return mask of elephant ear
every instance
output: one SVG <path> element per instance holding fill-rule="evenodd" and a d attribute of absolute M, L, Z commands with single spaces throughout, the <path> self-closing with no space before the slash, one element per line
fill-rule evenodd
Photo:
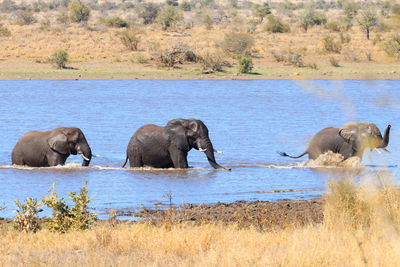
<path fill-rule="evenodd" d="M 339 129 L 339 135 L 343 138 L 344 138 L 347 143 L 350 143 L 356 141 L 358 137 L 359 131 L 359 126 L 355 123 L 354 123 L 351 122 L 346 124 Z"/>
<path fill-rule="evenodd" d="M 47 141 L 51 149 L 59 153 L 64 154 L 70 154 L 67 137 L 64 133 L 60 133 L 58 134 L 53 136 L 48 139 Z"/>
<path fill-rule="evenodd" d="M 197 133 L 198 129 L 198 124 L 196 120 L 189 120 L 189 122 L 186 127 L 187 136 L 191 137 L 195 137 Z"/>
<path fill-rule="evenodd" d="M 185 120 L 181 119 L 176 119 L 168 122 L 164 130 L 164 135 L 171 144 L 172 144 L 180 150 L 187 151 L 190 149 L 189 142 L 188 144 L 186 133 L 187 135 L 187 131 L 186 128 L 188 124 L 189 123 Z"/>

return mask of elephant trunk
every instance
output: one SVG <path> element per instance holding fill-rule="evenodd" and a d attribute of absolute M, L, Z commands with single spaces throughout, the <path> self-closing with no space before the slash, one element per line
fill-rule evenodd
<path fill-rule="evenodd" d="M 83 159 L 82 166 L 88 166 L 92 157 L 92 153 L 90 148 L 88 144 L 84 144 L 83 146 L 82 144 L 78 150 L 78 154 L 80 154 Z"/>
<path fill-rule="evenodd" d="M 384 148 L 388 145 L 389 141 L 389 140 L 391 125 L 388 125 L 385 131 L 384 136 L 381 143 L 378 147 L 379 148 Z"/>
<path fill-rule="evenodd" d="M 212 144 L 210 140 L 207 137 L 205 144 L 206 142 L 205 149 L 206 149 L 205 153 L 210 164 L 213 168 L 218 169 L 225 169 L 225 168 L 221 166 L 217 163 L 216 162 L 214 155 L 214 149 Z"/>

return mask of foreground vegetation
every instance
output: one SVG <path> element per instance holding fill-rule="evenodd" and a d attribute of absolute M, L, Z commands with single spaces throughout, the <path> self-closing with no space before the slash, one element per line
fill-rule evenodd
<path fill-rule="evenodd" d="M 317 1 L 242 1 L 226 1 L 200 0 L 181 1 L 169 0 L 164 2 L 127 0 L 119 2 L 99 1 L 58 0 L 18 2 L 11 0 L 1 0 L 0 7 L 0 79 L 93 79 L 97 78 L 108 79 L 158 79 L 209 79 L 273 79 L 292 78 L 297 79 L 316 78 L 397 79 L 400 59 L 400 3 L 396 1 L 359 1 L 355 0 Z"/>
<path fill-rule="evenodd" d="M 13 265 L 81 265 L 100 266 L 109 265 L 118 266 L 137 265 L 143 266 L 166 265 L 191 266 L 230 266 L 234 265 L 279 266 L 396 266 L 400 259 L 400 190 L 388 173 L 379 173 L 375 176 L 363 178 L 362 185 L 355 185 L 351 179 L 332 180 L 329 185 L 329 193 L 324 196 L 323 222 L 300 224 L 294 220 L 273 228 L 260 228 L 258 218 L 227 223 L 216 221 L 194 221 L 172 222 L 167 215 L 156 223 L 150 219 L 140 222 L 119 222 L 114 219 L 95 224 L 88 230 L 72 230 L 62 233 L 46 228 L 41 229 L 35 233 L 16 230 L 12 227 L 4 225 L 0 230 L 0 262 L 6 266 Z"/>

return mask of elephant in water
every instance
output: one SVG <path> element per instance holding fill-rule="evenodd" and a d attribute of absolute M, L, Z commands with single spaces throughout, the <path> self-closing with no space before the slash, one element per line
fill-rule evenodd
<path fill-rule="evenodd" d="M 127 148 L 127 153 L 126 160 L 122 167 L 124 167 L 129 159 L 130 163 L 130 167 L 140 167 L 147 166 L 159 168 L 188 168 L 187 155 L 189 151 L 193 148 L 205 153 L 211 166 L 217 169 L 226 169 L 215 162 L 214 149 L 209 137 L 207 128 L 201 120 L 191 119 L 175 119 L 168 122 L 166 126 L 162 127 L 154 125 L 146 125 L 139 128 L 131 138 Z"/>
<path fill-rule="evenodd" d="M 330 151 L 341 154 L 345 160 L 351 157 L 356 156 L 361 159 L 366 148 L 374 149 L 377 153 L 381 153 L 376 149 L 381 147 L 384 151 L 389 152 L 384 148 L 388 145 L 391 125 L 388 125 L 386 129 L 383 138 L 380 131 L 374 123 L 370 123 L 348 122 L 340 128 L 329 127 L 322 130 L 313 137 L 306 151 L 298 156 L 291 156 L 283 152 L 279 152 L 280 155 L 292 158 L 299 158 L 308 153 L 309 158 L 314 160 L 320 155 Z"/>
<path fill-rule="evenodd" d="M 75 155 L 80 154 L 83 159 L 82 166 L 88 166 L 92 157 L 91 149 L 82 131 L 78 128 L 69 128 L 61 127 L 50 131 L 46 131 L 42 132 L 38 131 L 32 131 L 21 137 L 15 146 L 12 152 L 12 164 L 21 165 L 25 165 L 35 167 L 46 167 L 60 165 L 64 165 L 69 155 L 71 154 Z"/>

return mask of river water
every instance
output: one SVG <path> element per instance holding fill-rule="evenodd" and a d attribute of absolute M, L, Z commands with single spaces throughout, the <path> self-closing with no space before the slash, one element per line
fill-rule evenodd
<path fill-rule="evenodd" d="M 54 183 L 58 195 L 68 199 L 68 192 L 79 190 L 87 179 L 89 194 L 98 214 L 110 209 L 123 209 L 142 206 L 151 207 L 157 202 L 172 202 L 177 205 L 185 203 L 201 203 L 232 202 L 238 200 L 308 199 L 324 194 L 328 179 L 350 174 L 342 170 L 317 168 L 305 164 L 306 156 L 298 160 L 281 157 L 276 151 L 283 151 L 295 155 L 303 152 L 312 136 L 321 129 L 330 126 L 339 127 L 349 121 L 374 122 L 380 129 L 382 133 L 388 124 L 392 125 L 391 139 L 388 148 L 392 153 L 365 153 L 358 176 L 383 170 L 390 171 L 398 180 L 398 168 L 400 157 L 399 143 L 400 81 L 0 81 L 0 206 L 8 207 L 0 213 L 0 217 L 14 217 L 14 200 L 35 197 L 39 199 L 48 193 Z M 135 130 L 145 124 L 154 124 L 162 126 L 174 118 L 199 118 L 208 126 L 210 138 L 215 148 L 224 152 L 215 156 L 219 164 L 232 169 L 232 171 L 215 171 L 208 163 L 204 154 L 194 149 L 189 152 L 188 162 L 191 168 L 186 170 L 129 169 L 121 167 L 125 159 L 127 145 Z M 81 157 L 70 155 L 66 166 L 49 168 L 23 168 L 11 166 L 11 151 L 20 137 L 31 130 L 50 130 L 62 126 L 76 126 L 83 131 L 94 153 L 100 156 L 91 160 L 90 168 L 80 167 Z"/>

